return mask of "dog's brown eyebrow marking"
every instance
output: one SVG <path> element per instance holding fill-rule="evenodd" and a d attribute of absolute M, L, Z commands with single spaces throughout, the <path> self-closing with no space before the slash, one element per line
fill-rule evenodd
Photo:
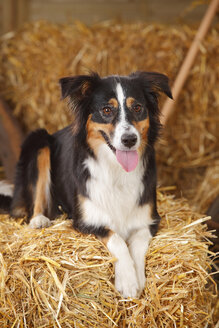
<path fill-rule="evenodd" d="M 117 99 L 113 98 L 112 98 L 107 102 L 115 108 L 118 108 L 118 103 Z"/>
<path fill-rule="evenodd" d="M 130 97 L 129 96 L 126 100 L 126 104 L 128 108 L 131 108 L 132 106 L 136 101 L 134 98 Z"/>

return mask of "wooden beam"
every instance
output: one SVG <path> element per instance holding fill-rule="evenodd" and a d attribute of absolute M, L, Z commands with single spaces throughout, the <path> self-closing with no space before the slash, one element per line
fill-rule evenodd
<path fill-rule="evenodd" d="M 24 22 L 28 21 L 29 9 L 30 0 L 4 0 L 2 6 L 3 12 L 2 16 L 3 20 L 2 24 L 3 28 L 3 33 L 6 33 L 14 30 L 21 26 Z"/>
<path fill-rule="evenodd" d="M 24 24 L 24 23 L 28 21 L 29 11 L 29 7 L 30 1 L 28 0 L 17 0 L 17 11 L 16 24 L 16 28 L 18 28 Z"/>
<path fill-rule="evenodd" d="M 196 35 L 182 65 L 172 88 L 172 91 L 174 102 L 170 99 L 167 99 L 163 106 L 162 111 L 161 123 L 165 125 L 168 119 L 174 111 L 174 106 L 177 100 L 181 90 L 182 89 L 187 78 L 199 49 L 200 44 L 204 38 L 209 28 L 216 13 L 219 4 L 219 0 L 212 0 L 201 23 Z"/>
<path fill-rule="evenodd" d="M 3 33 L 5 33 L 14 30 L 16 27 L 16 8 L 17 0 L 5 0 L 7 1 L 3 1 L 2 10 L 3 8 L 3 16 L 2 14 L 3 21 L 2 26 L 3 24 Z"/>

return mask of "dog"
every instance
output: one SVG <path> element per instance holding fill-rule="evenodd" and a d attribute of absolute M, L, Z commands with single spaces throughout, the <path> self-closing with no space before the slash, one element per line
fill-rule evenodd
<path fill-rule="evenodd" d="M 145 256 L 150 240 L 157 232 L 160 220 L 156 203 L 156 172 L 154 144 L 158 137 L 161 127 L 159 119 L 158 94 L 162 92 L 172 98 L 167 76 L 153 72 L 136 72 L 126 76 L 110 76 L 102 78 L 96 73 L 70 77 L 60 79 L 62 98 L 68 98 L 69 104 L 73 114 L 73 123 L 63 129 L 51 135 L 44 129 L 36 130 L 29 135 L 22 145 L 20 157 L 16 168 L 15 185 L 13 196 L 9 201 L 9 196 L 1 196 L 4 209 L 10 205 L 10 214 L 15 217 L 28 217 L 30 228 L 40 228 L 47 227 L 51 224 L 51 220 L 59 215 L 63 210 L 73 222 L 73 227 L 82 233 L 95 235 L 105 244 L 112 255 L 117 258 L 115 265 L 115 286 L 124 298 L 137 298 L 145 287 Z"/>

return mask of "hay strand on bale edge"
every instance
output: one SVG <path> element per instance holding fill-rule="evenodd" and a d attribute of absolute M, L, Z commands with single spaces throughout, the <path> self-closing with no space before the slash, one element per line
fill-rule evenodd
<path fill-rule="evenodd" d="M 208 251 L 210 232 L 206 232 L 206 226 L 202 223 L 207 219 L 191 211 L 188 205 L 183 199 L 177 200 L 158 191 L 159 211 L 162 217 L 160 232 L 151 242 L 146 259 L 146 270 L 147 280 L 145 290 L 139 299 L 124 300 L 115 289 L 112 281 L 114 273 L 113 264 L 116 259 L 112 259 L 106 247 L 92 235 L 86 236 L 76 232 L 69 227 L 69 221 L 63 221 L 63 218 L 55 221 L 52 227 L 40 230 L 30 230 L 21 220 L 15 221 L 6 216 L 1 216 L 0 225 L 0 259 L 1 263 L 0 280 L 0 327 L 10 327 L 70 327 L 157 327 L 161 328 L 182 327 L 203 327 L 212 320 L 211 304 L 216 296 L 216 288 L 209 273 L 212 253 Z"/>

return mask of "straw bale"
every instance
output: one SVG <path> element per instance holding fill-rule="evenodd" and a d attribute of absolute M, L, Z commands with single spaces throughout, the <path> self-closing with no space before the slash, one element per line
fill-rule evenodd
<path fill-rule="evenodd" d="M 195 328 L 208 327 L 212 320 L 211 304 L 217 294 L 210 273 L 212 253 L 208 251 L 210 232 L 206 232 L 206 225 L 201 223 L 208 219 L 191 211 L 186 201 L 182 199 L 177 200 L 158 191 L 159 211 L 162 217 L 160 230 L 151 242 L 146 259 L 146 270 L 147 280 L 145 290 L 139 299 L 124 300 L 115 289 L 112 281 L 114 273 L 113 265 L 116 259 L 112 258 L 105 246 L 92 235 L 83 235 L 71 229 L 69 221 L 65 221 L 63 217 L 55 221 L 53 226 L 42 230 L 30 230 L 22 220 L 13 220 L 6 216 L 0 216 L 0 327 L 7 327 L 110 327 L 156 327 L 163 328 L 188 327 Z"/>
<path fill-rule="evenodd" d="M 194 199 L 194 208 L 198 209 L 202 212 L 203 212 L 207 209 L 209 204 L 214 200 L 218 194 L 219 178 L 219 160 L 215 160 L 215 165 L 211 166 L 208 167 L 205 173 L 205 177 L 200 183 L 197 189 L 197 192 Z M 199 207 L 197 207 L 198 202 L 199 203 L 200 203 Z"/>
<path fill-rule="evenodd" d="M 60 101 L 60 93 L 57 80 L 66 75 L 86 73 L 90 70 L 98 71 L 101 75 L 116 74 L 127 74 L 136 70 L 155 70 L 167 74 L 173 82 L 192 41 L 197 29 L 189 26 L 169 26 L 143 23 L 127 24 L 112 22 L 106 22 L 88 27 L 79 22 L 75 24 L 61 25 L 44 22 L 37 22 L 23 26 L 17 33 L 12 32 L 5 35 L 0 39 L 0 94 L 12 105 L 15 114 L 26 131 L 39 127 L 45 127 L 51 132 L 63 127 L 71 121 L 71 116 L 66 109 L 66 105 Z M 177 185 L 180 192 L 189 199 L 192 205 L 195 199 L 197 210 L 201 211 L 206 210 L 213 196 L 219 194 L 219 184 L 214 185 L 214 194 L 206 202 L 205 197 L 196 198 L 197 188 L 202 188 L 201 182 L 205 179 L 205 186 L 210 184 L 212 180 L 207 170 L 216 167 L 218 158 L 218 143 L 219 131 L 216 127 L 218 122 L 219 96 L 219 67 L 218 63 L 219 53 L 219 40 L 218 33 L 219 25 L 215 25 L 200 46 L 200 51 L 190 73 L 189 77 L 176 105 L 176 111 L 165 130 L 161 143 L 158 147 L 159 176 L 161 185 Z"/>

